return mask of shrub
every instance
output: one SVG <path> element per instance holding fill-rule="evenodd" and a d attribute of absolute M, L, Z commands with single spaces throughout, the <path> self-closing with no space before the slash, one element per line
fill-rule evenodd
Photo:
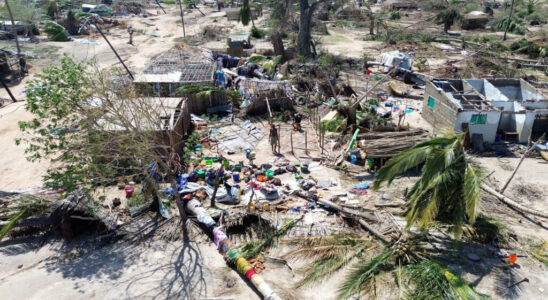
<path fill-rule="evenodd" d="M 251 32 L 250 33 L 253 38 L 262 38 L 266 35 L 265 31 L 262 30 L 257 28 L 256 26 L 252 26 L 251 28 Z"/>

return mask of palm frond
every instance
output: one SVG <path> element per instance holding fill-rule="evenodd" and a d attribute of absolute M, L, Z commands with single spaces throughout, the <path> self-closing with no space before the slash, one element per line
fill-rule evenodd
<path fill-rule="evenodd" d="M 27 213 L 28 207 L 25 207 L 21 209 L 19 213 L 10 218 L 7 224 L 3 226 L 0 230 L 0 241 L 2 241 L 4 237 L 13 227 L 16 223 L 18 221 L 25 218 Z"/>
<path fill-rule="evenodd" d="M 450 272 L 447 268 L 432 260 L 426 260 L 419 264 L 406 266 L 406 274 L 410 279 L 414 286 L 412 290 L 407 293 L 407 298 L 411 300 L 444 299 L 451 300 L 479 300 L 488 299 L 488 297 L 478 292 L 472 287 L 466 283 L 464 279 Z"/>
<path fill-rule="evenodd" d="M 450 272 L 446 268 L 444 274 L 451 287 L 453 291 L 460 299 L 473 300 L 482 300 L 489 299 L 489 297 L 476 291 L 475 289 L 465 282 L 465 280 L 458 276 Z"/>
<path fill-rule="evenodd" d="M 313 283 L 331 275 L 349 263 L 353 259 L 362 253 L 366 248 L 369 245 L 364 243 L 351 247 L 346 247 L 344 252 L 341 252 L 340 255 L 327 255 L 318 257 L 312 264 L 305 272 L 305 277 L 297 283 L 297 287 L 299 287 Z"/>
<path fill-rule="evenodd" d="M 406 293 L 406 289 L 403 283 L 402 265 L 399 262 L 396 276 L 397 284 L 399 288 L 400 293 L 399 298 L 400 300 L 404 299 L 404 297 Z"/>
<path fill-rule="evenodd" d="M 409 209 L 406 217 L 407 221 L 407 230 L 415 223 L 419 221 L 421 225 L 424 225 L 431 222 L 437 215 L 439 207 L 444 204 L 446 200 L 452 195 L 457 187 L 454 180 L 458 177 L 458 173 L 451 169 L 447 169 L 447 170 L 430 179 L 426 186 L 417 190 L 409 199 Z"/>
<path fill-rule="evenodd" d="M 470 224 L 474 224 L 475 223 L 477 211 L 477 206 L 481 198 L 481 185 L 482 175 L 480 170 L 475 168 L 471 165 L 467 164 L 466 170 L 464 176 L 464 182 L 463 191 L 466 204 L 466 212 L 468 216 Z"/>
<path fill-rule="evenodd" d="M 370 238 L 364 238 L 358 237 L 354 235 L 348 234 L 339 234 L 337 235 L 324 236 L 312 237 L 304 237 L 288 239 L 284 241 L 285 244 L 292 245 L 298 245 L 304 247 L 329 246 L 344 245 L 355 245 L 359 243 L 369 242 L 373 240 Z"/>
<path fill-rule="evenodd" d="M 405 298 L 411 300 L 427 300 L 432 299 L 455 300 L 459 299 L 454 295 L 448 282 L 445 276 L 445 269 L 438 264 L 430 260 L 426 260 L 419 264 L 410 265 L 409 264 L 405 270 L 405 274 L 413 284 L 413 288 L 407 291 Z"/>
<path fill-rule="evenodd" d="M 261 252 L 272 245 L 276 238 L 284 236 L 296 223 L 298 221 L 302 219 L 303 215 L 301 214 L 300 216 L 290 221 L 285 224 L 277 231 L 273 233 L 265 238 L 260 240 L 261 241 L 247 243 L 243 246 L 241 252 L 243 257 L 247 259 L 257 256 Z"/>
<path fill-rule="evenodd" d="M 394 178 L 400 174 L 408 170 L 421 164 L 425 161 L 432 150 L 431 145 L 427 145 L 420 147 L 415 147 L 411 149 L 404 151 L 387 161 L 387 163 L 377 172 L 373 186 L 373 190 L 377 190 L 381 185 L 382 183 L 387 182 L 387 185 L 390 185 Z"/>
<path fill-rule="evenodd" d="M 368 261 L 360 261 L 355 267 L 347 276 L 343 284 L 339 290 L 338 299 L 344 299 L 349 298 L 352 294 L 360 292 L 363 285 L 374 277 L 374 275 L 378 273 L 383 265 L 386 265 L 388 260 L 395 250 L 391 249 L 387 249 L 386 251 L 379 255 L 373 258 Z"/>
<path fill-rule="evenodd" d="M 482 214 L 479 214 L 476 219 L 473 225 L 465 225 L 464 228 L 466 233 L 466 237 L 471 240 L 486 244 L 491 242 L 497 239 L 500 244 L 504 244 L 508 243 L 510 233 L 508 228 L 506 224 L 500 221 Z"/>

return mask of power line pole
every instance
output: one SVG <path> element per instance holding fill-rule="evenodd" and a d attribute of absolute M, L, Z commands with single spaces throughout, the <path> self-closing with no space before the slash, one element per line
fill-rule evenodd
<path fill-rule="evenodd" d="M 129 76 L 132 80 L 134 80 L 134 76 L 121 58 L 115 49 L 96 23 L 96 22 L 93 21 L 94 24 L 98 31 L 105 40 L 112 50 L 116 56 L 127 72 Z"/>
<path fill-rule="evenodd" d="M 180 8 L 181 22 L 182 20 L 183 34 L 186 39 L 185 23 L 184 22 L 184 12 L 182 6 L 182 0 L 178 0 L 178 1 Z"/>
<path fill-rule="evenodd" d="M 514 5 L 515 0 L 512 0 L 509 15 L 507 21 L 507 22 L 503 38 L 503 41 L 506 41 L 507 37 L 507 34 L 511 20 L 512 15 L 513 11 Z"/>
<path fill-rule="evenodd" d="M 20 46 L 18 40 L 17 31 L 14 20 L 9 4 L 8 0 L 5 0 L 5 2 L 8 13 L 9 14 L 12 26 L 12 31 L 15 38 L 15 41 L 18 55 L 22 53 L 21 52 Z"/>

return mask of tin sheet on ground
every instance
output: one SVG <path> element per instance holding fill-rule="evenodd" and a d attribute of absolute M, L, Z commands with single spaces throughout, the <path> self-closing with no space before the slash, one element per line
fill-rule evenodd
<path fill-rule="evenodd" d="M 225 126 L 212 130 L 211 135 L 212 142 L 218 142 L 219 150 L 228 153 L 240 153 L 248 149 L 253 149 L 256 145 L 263 137 L 263 133 L 258 129 L 249 121 L 245 121 L 237 125 L 236 124 Z"/>

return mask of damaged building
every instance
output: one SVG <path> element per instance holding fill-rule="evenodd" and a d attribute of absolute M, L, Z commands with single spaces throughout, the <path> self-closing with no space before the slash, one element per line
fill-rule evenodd
<path fill-rule="evenodd" d="M 214 78 L 217 67 L 216 63 L 206 59 L 200 59 L 189 55 L 187 51 L 179 47 L 175 47 L 167 51 L 159 54 L 151 60 L 143 72 L 135 76 L 134 84 L 138 92 L 145 96 L 170 97 L 176 96 L 178 88 L 187 85 L 214 85 Z"/>
<path fill-rule="evenodd" d="M 452 128 L 458 133 L 468 130 L 471 138 L 480 136 L 484 143 L 493 143 L 500 139 L 522 143 L 526 143 L 530 136 L 535 137 L 548 132 L 548 98 L 540 91 L 522 79 L 450 79 L 427 82 L 422 111 L 423 118 L 433 125 L 437 131 L 447 127 Z"/>

